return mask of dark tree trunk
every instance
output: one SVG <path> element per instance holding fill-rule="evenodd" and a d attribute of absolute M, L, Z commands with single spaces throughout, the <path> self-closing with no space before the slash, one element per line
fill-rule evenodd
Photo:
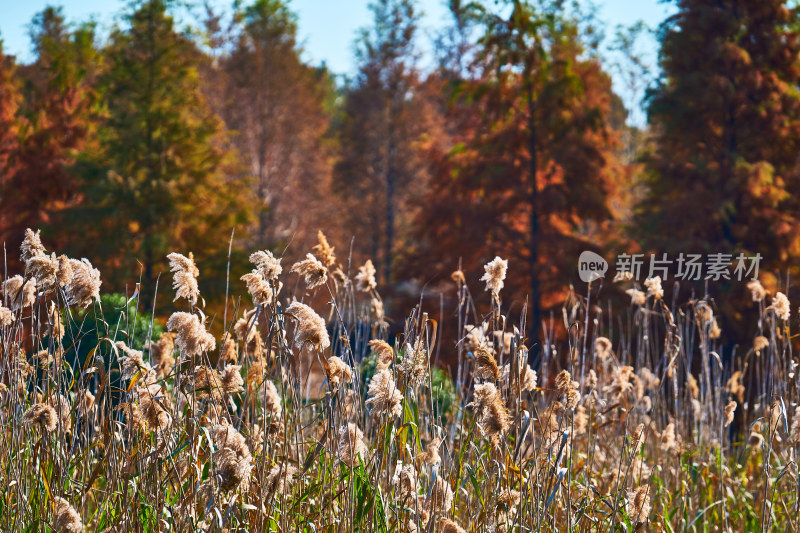
<path fill-rule="evenodd" d="M 532 74 L 528 72 L 527 94 L 528 100 L 528 130 L 529 170 L 531 178 L 531 183 L 529 195 L 530 216 L 529 225 L 529 254 L 530 300 L 531 320 L 528 326 L 528 338 L 531 348 L 529 357 L 533 357 L 538 349 L 532 348 L 539 344 L 539 333 L 541 325 L 540 294 L 538 274 L 538 242 L 539 238 L 537 173 L 538 162 L 537 157 L 537 142 L 535 118 L 535 105 L 533 85 L 531 78 Z"/>
<path fill-rule="evenodd" d="M 388 138 L 386 176 L 386 228 L 384 256 L 384 282 L 387 286 L 391 281 L 392 263 L 392 259 L 394 244 L 395 208 L 394 204 L 395 198 L 396 174 L 397 172 L 395 158 L 396 154 L 395 123 L 397 113 L 393 102 L 389 111 Z"/>

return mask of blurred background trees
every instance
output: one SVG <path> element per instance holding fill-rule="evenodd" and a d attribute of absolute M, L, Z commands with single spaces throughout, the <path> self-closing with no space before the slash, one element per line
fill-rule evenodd
<path fill-rule="evenodd" d="M 393 281 L 392 273 L 397 252 L 406 246 L 412 214 L 416 211 L 414 200 L 427 185 L 426 163 L 418 146 L 430 132 L 432 116 L 421 85 L 421 73 L 417 66 L 419 52 L 417 47 L 419 14 L 412 0 L 377 0 L 371 7 L 374 21 L 371 28 L 363 28 L 356 44 L 358 72 L 351 84 L 345 88 L 343 118 L 338 133 L 340 152 L 334 170 L 334 185 L 346 209 L 345 225 L 347 232 L 358 236 L 356 250 L 371 257 L 376 266 L 381 283 L 387 285 Z"/>
<path fill-rule="evenodd" d="M 14 253 L 25 227 L 43 227 L 45 240 L 69 254 L 96 257 L 110 290 L 130 290 L 142 278 L 146 292 L 165 271 L 168 251 L 193 252 L 204 269 L 200 286 L 212 301 L 224 294 L 229 243 L 236 278 L 250 248 L 268 248 L 292 261 L 309 251 L 322 227 L 350 274 L 367 258 L 374 260 L 390 317 L 393 300 L 453 294 L 448 275 L 459 267 L 473 283 L 494 254 L 511 260 L 505 305 L 528 312 L 529 342 L 539 339 L 538 323 L 556 315 L 576 280 L 575 263 L 581 250 L 592 249 L 611 259 L 625 251 L 761 253 L 763 280 L 774 291 L 796 270 L 800 247 L 797 197 L 800 190 L 800 69 L 797 9 L 780 0 L 675 0 L 675 14 L 660 27 L 660 74 L 649 73 L 635 51 L 637 39 L 647 30 L 638 24 L 605 37 L 587 4 L 555 0 L 449 1 L 450 22 L 432 37 L 419 31 L 420 3 L 414 0 L 375 0 L 371 23 L 355 38 L 356 73 L 349 80 L 305 60 L 297 35 L 297 18 L 285 0 L 237 1 L 227 13 L 206 6 L 189 27 L 174 22 L 180 6 L 168 0 L 137 0 L 129 4 L 108 38 L 100 41 L 93 23 L 67 23 L 60 8 L 47 8 L 33 19 L 29 30 L 36 57 L 27 65 L 3 54 L 0 64 L 0 240 L 6 243 L 9 273 L 19 268 Z M 721 301 L 745 292 L 743 284 L 722 284 L 712 290 Z M 611 72 L 622 78 L 628 91 L 624 100 L 612 88 Z M 646 91 L 647 125 L 634 119 Z M 685 283 L 686 290 L 705 291 L 703 283 Z M 734 326 L 739 317 L 732 311 L 724 319 Z M 435 48 L 424 61 L 429 37 Z M 625 64 L 608 59 L 611 49 Z"/>
<path fill-rule="evenodd" d="M 237 23 L 230 32 L 233 43 L 229 52 L 224 49 L 210 75 L 224 91 L 219 112 L 232 136 L 232 142 L 243 164 L 242 176 L 253 176 L 250 196 L 256 200 L 255 213 L 257 222 L 252 233 L 252 244 L 262 248 L 284 246 L 292 241 L 294 246 L 308 247 L 315 242 L 316 232 L 309 232 L 309 228 L 321 225 L 325 219 L 321 216 L 330 186 L 330 159 L 332 155 L 326 137 L 330 116 L 329 104 L 334 87 L 326 68 L 306 65 L 300 58 L 301 50 L 296 41 L 296 18 L 285 3 L 278 0 L 259 0 L 236 14 Z"/>
<path fill-rule="evenodd" d="M 662 75 L 646 96 L 654 148 L 645 154 L 647 194 L 636 210 L 634 235 L 645 247 L 675 256 L 679 253 L 762 254 L 760 279 L 773 288 L 797 276 L 800 253 L 800 221 L 797 201 L 800 183 L 800 93 L 796 90 L 800 81 L 799 43 L 797 10 L 778 0 L 720 2 L 681 0 L 678 13 L 665 22 L 660 30 Z M 742 307 L 732 301 L 747 293 L 742 283 L 723 281 L 715 284 L 713 295 L 729 327 L 735 331 L 751 317 L 742 318 Z M 751 334 L 742 331 L 738 340 L 746 344 Z"/>
<path fill-rule="evenodd" d="M 57 213 L 73 204 L 81 193 L 76 176 L 68 170 L 84 148 L 91 142 L 91 109 L 95 103 L 94 77 L 97 61 L 92 24 L 84 24 L 72 29 L 67 28 L 61 9 L 47 8 L 33 19 L 29 30 L 36 57 L 32 64 L 16 66 L 16 77 L 5 77 L 3 95 L 5 145 L 4 150 L 5 169 L 2 180 L 0 239 L 5 242 L 20 242 L 26 227 L 45 227 L 52 224 Z M 59 231 L 52 231 L 54 242 L 64 245 L 68 236 Z M 13 58 L 4 58 L 5 72 L 13 72 Z M 15 266 L 16 254 L 10 254 L 10 265 Z"/>

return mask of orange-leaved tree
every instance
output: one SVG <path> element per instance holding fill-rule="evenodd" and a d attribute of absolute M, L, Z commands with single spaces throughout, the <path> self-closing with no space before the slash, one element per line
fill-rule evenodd
<path fill-rule="evenodd" d="M 475 54 L 476 74 L 460 81 L 451 112 L 462 126 L 447 145 L 432 146 L 429 153 L 435 169 L 429 194 L 417 220 L 418 249 L 413 252 L 415 268 L 419 273 L 452 268 L 461 257 L 465 271 L 473 280 L 480 276 L 483 264 L 496 254 L 509 260 L 508 293 L 520 304 L 528 302 L 528 341 L 538 342 L 543 310 L 558 303 L 566 284 L 575 276 L 578 255 L 582 249 L 598 249 L 598 230 L 612 218 L 607 199 L 622 170 L 615 156 L 617 133 L 610 127 L 610 116 L 618 101 L 611 89 L 610 79 L 582 40 L 577 19 L 560 11 L 557 2 L 536 5 L 517 0 L 505 3 L 497 13 L 481 7 L 476 16 L 483 32 Z"/>
<path fill-rule="evenodd" d="M 650 193 L 639 207 L 635 228 L 645 247 L 657 253 L 717 253 L 752 256 L 761 253 L 760 276 L 773 291 L 788 271 L 796 278 L 800 247 L 800 168 L 798 156 L 800 149 L 800 39 L 796 11 L 780 0 L 681 0 L 675 3 L 679 11 L 661 26 L 661 64 L 663 75 L 649 95 L 649 118 L 655 134 L 655 150 L 646 158 Z M 712 296 L 731 305 L 717 306 L 730 321 L 723 328 L 745 331 L 733 325 L 745 323 L 741 304 L 748 294 L 744 283 L 722 281 L 713 285 Z M 746 334 L 733 340 L 748 343 Z M 694 288 L 704 291 L 702 281 Z"/>

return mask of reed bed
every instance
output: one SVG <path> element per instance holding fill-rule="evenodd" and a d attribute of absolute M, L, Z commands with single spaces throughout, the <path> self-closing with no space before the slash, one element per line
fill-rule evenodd
<path fill-rule="evenodd" d="M 37 233 L 29 230 L 20 252 L 25 271 L 4 276 L 0 314 L 0 428 L 0 529 L 7 531 L 222 531 L 522 532 L 527 531 L 798 531 L 800 524 L 797 456 L 800 443 L 796 357 L 792 352 L 789 301 L 782 293 L 770 294 L 756 281 L 749 286 L 760 318 L 753 326 L 753 346 L 724 354 L 712 300 L 701 298 L 669 306 L 658 277 L 639 287 L 628 279 L 631 306 L 612 319 L 590 295 L 571 292 L 561 313 L 567 340 L 557 342 L 552 320 L 545 329 L 543 347 L 526 346 L 526 324 L 504 311 L 503 294 L 507 263 L 498 257 L 488 263 L 482 280 L 468 280 L 460 270 L 452 274 L 456 305 L 446 317 L 458 332 L 456 345 L 439 346 L 439 325 L 420 304 L 406 315 L 402 333 L 391 338 L 371 261 L 351 273 L 340 266 L 325 236 L 305 259 L 289 267 L 267 250 L 251 254 L 252 271 L 232 276 L 224 316 L 206 316 L 198 283 L 201 272 L 190 254 L 169 254 L 177 310 L 159 326 L 157 302 L 140 302 L 138 290 L 114 310 L 100 294 L 101 276 L 90 262 L 47 252 Z M 491 305 L 481 312 L 471 293 L 483 282 Z M 305 286 L 305 301 L 290 297 L 283 283 Z M 439 350 L 452 352 L 452 369 L 438 368 Z"/>

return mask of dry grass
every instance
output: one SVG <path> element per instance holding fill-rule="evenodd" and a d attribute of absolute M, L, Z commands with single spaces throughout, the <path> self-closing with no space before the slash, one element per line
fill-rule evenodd
<path fill-rule="evenodd" d="M 421 307 L 410 310 L 403 333 L 387 345 L 387 326 L 370 262 L 351 280 L 338 267 L 324 236 L 315 253 L 285 272 L 271 253 L 253 253 L 254 271 L 243 276 L 256 305 L 224 325 L 221 338 L 209 334 L 210 321 L 198 306 L 198 269 L 190 255 L 171 255 L 176 291 L 186 309 L 167 320 L 168 333 L 137 346 L 136 318 L 125 314 L 88 351 L 78 319 L 109 315 L 99 301 L 99 276 L 89 263 L 48 256 L 32 231 L 23 247 L 27 270 L 5 284 L 0 317 L 1 392 L 0 530 L 9 531 L 402 531 L 481 532 L 588 530 L 694 531 L 799 530 L 797 457 L 800 435 L 796 358 L 792 355 L 786 298 L 753 293 L 762 318 L 754 328 L 755 346 L 723 363 L 718 348 L 720 334 L 711 304 L 700 299 L 669 309 L 655 280 L 634 295 L 626 330 L 611 329 L 590 299 L 572 296 L 562 312 L 569 343 L 547 342 L 536 368 L 529 368 L 525 341 L 501 305 L 505 263 L 496 257 L 484 276 L 493 306 L 486 316 L 477 316 L 464 274 L 454 272 L 459 340 L 452 382 L 430 367 L 438 328 Z M 332 304 L 317 310 L 285 297 L 280 280 L 299 274 Z"/>

